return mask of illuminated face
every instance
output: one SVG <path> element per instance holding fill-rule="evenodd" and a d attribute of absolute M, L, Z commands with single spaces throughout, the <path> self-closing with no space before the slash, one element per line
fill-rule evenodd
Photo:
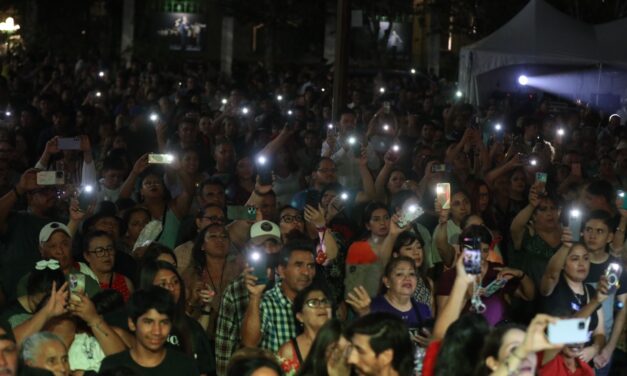
<path fill-rule="evenodd" d="M 389 293 L 399 296 L 412 296 L 416 288 L 417 280 L 416 272 L 414 267 L 415 266 L 408 262 L 398 262 L 396 266 L 392 270 L 389 276 L 385 276 L 383 279 L 384 284 L 389 287 Z"/>
<path fill-rule="evenodd" d="M 470 214 L 471 208 L 471 204 L 469 199 L 464 193 L 458 192 L 452 196 L 451 201 L 451 215 L 454 221 L 458 223 L 465 217 Z"/>
<path fill-rule="evenodd" d="M 498 363 L 492 363 L 493 366 L 500 364 L 506 361 L 507 357 L 518 347 L 522 344 L 525 336 L 525 332 L 519 329 L 509 329 L 502 338 L 502 343 L 498 352 Z M 535 375 L 535 371 L 537 366 L 537 359 L 536 354 L 532 353 L 521 361 L 514 373 L 517 375 L 531 376 Z"/>
<path fill-rule="evenodd" d="M 162 350 L 170 333 L 172 325 L 171 320 L 167 315 L 159 313 L 158 311 L 152 308 L 138 318 L 136 323 L 129 318 L 128 323 L 129 328 L 135 332 L 136 346 L 143 348 L 146 352 L 153 353 L 158 352 Z"/>
<path fill-rule="evenodd" d="M 389 229 L 390 216 L 387 210 L 382 208 L 380 208 L 373 211 L 367 224 L 366 223 L 366 228 L 374 235 L 381 237 L 387 236 Z"/>
<path fill-rule="evenodd" d="M 380 354 L 376 354 L 370 345 L 370 336 L 362 334 L 354 334 L 351 340 L 352 347 L 350 350 L 348 358 L 348 363 L 353 366 L 356 372 L 360 376 L 371 376 L 380 375 L 389 363 L 386 359 L 385 353 L 393 350 L 387 350 Z"/>
<path fill-rule="evenodd" d="M 155 275 L 153 281 L 153 285 L 161 287 L 171 292 L 171 295 L 176 303 L 180 299 L 181 289 L 181 282 L 179 278 L 176 274 L 171 271 L 167 269 L 160 269 Z"/>
<path fill-rule="evenodd" d="M 414 260 L 417 268 L 418 268 L 422 265 L 424 258 L 424 252 L 423 248 L 421 244 L 418 240 L 414 240 L 411 244 L 407 245 L 401 246 L 398 252 L 400 256 L 405 256 L 410 258 Z"/>
<path fill-rule="evenodd" d="M 589 253 L 584 246 L 579 244 L 572 247 L 564 265 L 564 272 L 569 279 L 578 282 L 583 282 L 588 275 L 590 266 L 590 257 Z"/>
<path fill-rule="evenodd" d="M 283 282 L 282 282 L 286 288 L 296 293 L 309 286 L 312 282 L 316 272 L 314 257 L 312 252 L 296 250 L 291 253 L 287 265 L 284 266 L 280 265 L 278 270 Z"/>
<path fill-rule="evenodd" d="M 609 228 L 602 220 L 596 219 L 591 219 L 586 222 L 583 229 L 583 240 L 586 246 L 589 250 L 593 252 L 595 251 L 604 250 L 608 243 L 612 242 L 613 238 L 613 234 L 609 232 Z"/>
<path fill-rule="evenodd" d="M 40 245 L 41 254 L 43 259 L 53 259 L 58 261 L 62 270 L 66 271 L 70 269 L 74 261 L 71 254 L 71 239 L 64 231 L 54 231 L 46 242 Z"/>

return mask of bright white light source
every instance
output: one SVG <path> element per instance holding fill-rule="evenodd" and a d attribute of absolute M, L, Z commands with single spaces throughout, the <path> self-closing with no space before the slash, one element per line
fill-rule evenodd
<path fill-rule="evenodd" d="M 443 194 L 444 192 L 444 191 L 443 187 L 439 186 L 436 186 L 436 193 L 439 194 Z"/>
<path fill-rule="evenodd" d="M 620 198 L 624 198 L 625 197 L 625 193 L 624 191 L 620 191 L 619 190 L 618 195 Z"/>
<path fill-rule="evenodd" d="M 394 152 L 398 152 L 400 150 L 400 146 L 396 144 L 395 143 L 392 147 L 392 149 Z"/>
<path fill-rule="evenodd" d="M 261 165 L 263 165 L 267 162 L 267 158 L 265 156 L 261 155 L 259 157 L 258 155 L 257 162 Z"/>
<path fill-rule="evenodd" d="M 383 130 L 386 131 L 390 130 L 389 129 L 389 125 L 388 124 L 384 124 L 383 126 Z"/>
<path fill-rule="evenodd" d="M 333 129 L 334 127 L 332 123 L 329 123 L 327 127 L 329 128 L 327 129 Z"/>
<path fill-rule="evenodd" d="M 353 136 L 352 136 L 348 138 L 348 142 L 350 145 L 354 145 L 357 141 L 355 137 Z"/>
<path fill-rule="evenodd" d="M 278 102 L 279 100 L 279 102 L 283 100 L 283 96 L 281 95 L 277 95 L 276 98 Z"/>
<path fill-rule="evenodd" d="M 154 112 L 150 114 L 150 117 L 149 117 L 152 122 L 156 122 L 158 119 L 158 115 Z"/>
<path fill-rule="evenodd" d="M 413 204 L 411 205 L 407 208 L 407 209 L 409 213 L 415 213 L 417 211 L 418 207 L 417 205 Z"/>
<path fill-rule="evenodd" d="M 380 87 L 379 90 L 380 93 L 385 93 L 386 90 L 385 87 Z"/>
<path fill-rule="evenodd" d="M 169 163 L 173 162 L 174 160 L 174 155 L 170 154 L 166 154 L 165 156 L 165 160 Z"/>
<path fill-rule="evenodd" d="M 410 71 L 410 72 L 412 75 L 416 74 L 416 71 L 413 67 Z"/>
<path fill-rule="evenodd" d="M 535 159 L 531 159 L 530 161 L 530 165 L 532 166 L 536 166 L 537 164 L 537 160 Z"/>
<path fill-rule="evenodd" d="M 581 214 L 579 210 L 577 209 L 572 209 L 570 212 L 570 216 L 575 218 L 580 217 Z"/>
<path fill-rule="evenodd" d="M 518 82 L 519 84 L 524 86 L 528 84 L 529 81 L 527 76 L 525 75 L 520 75 L 518 78 Z"/>
<path fill-rule="evenodd" d="M 227 104 L 228 102 L 229 101 L 225 98 L 222 98 L 221 103 L 223 104 Z"/>
<path fill-rule="evenodd" d="M 100 93 L 99 91 L 95 93 L 96 97 L 101 97 L 102 93 L 101 95 L 101 91 Z"/>
<path fill-rule="evenodd" d="M 293 115 L 293 111 L 292 110 L 288 110 L 287 113 L 288 116 L 292 116 Z"/>
<path fill-rule="evenodd" d="M 342 194 L 341 192 L 340 198 L 343 200 L 347 200 L 349 196 L 348 193 L 344 192 Z"/>
<path fill-rule="evenodd" d="M 5 115 L 8 117 L 10 117 L 12 115 L 11 111 L 5 111 Z"/>
<path fill-rule="evenodd" d="M 457 90 L 455 94 L 455 95 L 457 98 L 461 98 L 463 95 L 462 91 L 458 90 Z"/>
<path fill-rule="evenodd" d="M 261 259 L 261 255 L 260 252 L 256 251 L 255 251 L 251 253 L 250 257 L 252 261 L 259 261 Z"/>
<path fill-rule="evenodd" d="M 104 71 L 99 71 L 98 76 L 102 78 L 102 77 L 106 76 L 105 75 Z"/>
<path fill-rule="evenodd" d="M 327 90 L 324 88 L 319 89 L 322 91 L 320 92 L 324 92 Z"/>
<path fill-rule="evenodd" d="M 247 115 L 249 113 L 249 109 L 247 107 L 243 107 L 241 110 L 242 114 Z"/>
<path fill-rule="evenodd" d="M 91 193 L 93 190 L 93 186 L 91 185 L 85 185 L 84 188 L 84 192 L 87 193 Z"/>
<path fill-rule="evenodd" d="M 498 131 L 500 131 L 502 128 L 501 124 L 499 123 L 498 122 L 495 126 L 495 130 Z"/>
<path fill-rule="evenodd" d="M 557 129 L 557 135 L 560 136 L 564 136 L 565 132 L 566 131 L 562 128 L 558 128 L 560 129 Z"/>

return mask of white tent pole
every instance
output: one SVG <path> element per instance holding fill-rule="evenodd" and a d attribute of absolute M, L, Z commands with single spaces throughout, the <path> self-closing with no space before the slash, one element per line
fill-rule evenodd
<path fill-rule="evenodd" d="M 598 107 L 599 103 L 600 90 L 602 74 L 603 66 L 603 62 L 599 63 L 598 76 L 597 86 L 596 95 L 595 105 Z"/>

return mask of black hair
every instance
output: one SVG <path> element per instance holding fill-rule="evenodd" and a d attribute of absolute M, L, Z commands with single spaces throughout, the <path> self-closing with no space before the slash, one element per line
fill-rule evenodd
<path fill-rule="evenodd" d="M 510 330 L 517 329 L 524 331 L 527 329 L 522 326 L 517 324 L 510 323 L 494 327 L 485 338 L 475 369 L 475 376 L 489 376 L 493 371 L 487 367 L 486 362 L 487 358 L 491 357 L 498 359 L 499 350 L 502 344 L 503 338 Z"/>
<path fill-rule="evenodd" d="M 418 202 L 418 198 L 414 191 L 405 189 L 403 189 L 393 194 L 390 198 L 390 209 L 394 212 L 402 208 L 405 202 L 410 199 L 416 199 L 416 202 Z"/>
<path fill-rule="evenodd" d="M 203 269 L 204 271 L 207 263 L 205 253 L 203 249 L 205 238 L 206 233 L 210 230 L 215 230 L 219 229 L 223 231 L 228 237 L 229 233 L 223 225 L 213 224 L 201 230 L 196 237 L 192 249 L 192 263 L 194 268 L 197 273 L 202 273 Z"/>
<path fill-rule="evenodd" d="M 344 329 L 341 321 L 337 319 L 330 319 L 319 330 L 311 347 L 308 355 L 301 367 L 299 371 L 299 375 L 316 376 L 328 376 L 327 365 L 328 353 L 329 347 L 339 341 Z"/>
<path fill-rule="evenodd" d="M 95 307 L 97 312 L 101 315 L 113 312 L 120 309 L 124 307 L 124 302 L 122 294 L 118 291 L 114 289 L 104 289 L 95 294 L 91 299 Z"/>
<path fill-rule="evenodd" d="M 51 292 L 53 283 L 55 283 L 57 290 L 67 281 L 61 268 L 54 270 L 45 267 L 43 270 L 33 270 L 28 276 L 26 287 L 26 292 L 28 296 L 33 296 L 42 293 L 48 296 Z"/>
<path fill-rule="evenodd" d="M 296 325 L 297 336 L 303 332 L 303 326 L 297 319 L 296 315 L 302 312 L 306 302 L 307 296 L 312 292 L 316 291 L 320 291 L 324 294 L 327 299 L 331 300 L 331 294 L 323 287 L 316 283 L 312 283 L 297 293 L 293 301 L 292 307 L 292 311 Z"/>
<path fill-rule="evenodd" d="M 348 328 L 347 334 L 350 339 L 356 334 L 369 336 L 369 345 L 377 356 L 383 352 L 389 349 L 393 351 L 392 368 L 400 375 L 408 375 L 413 374 L 414 365 L 413 352 L 413 346 L 409 336 L 408 328 L 400 318 L 390 313 L 382 312 L 377 312 L 366 315 L 359 318 L 352 322 Z"/>
<path fill-rule="evenodd" d="M 362 239 L 366 238 L 370 235 L 370 231 L 367 230 L 366 226 L 369 222 L 374 212 L 379 209 L 385 209 L 389 216 L 390 213 L 389 208 L 385 204 L 378 202 L 369 202 L 365 207 L 363 211 L 362 220 L 362 224 L 363 230 Z"/>
<path fill-rule="evenodd" d="M 269 368 L 275 372 L 280 376 L 284 375 L 284 373 L 272 354 L 262 349 L 250 348 L 244 348 L 236 352 L 230 360 L 227 367 L 226 376 L 250 376 L 257 370 L 261 368 Z"/>
<path fill-rule="evenodd" d="M 481 315 L 473 313 L 463 315 L 449 327 L 443 340 L 435 364 L 434 376 L 470 376 L 472 374 L 480 352 L 483 346 L 486 334 L 489 332 L 489 326 L 485 318 Z"/>
<path fill-rule="evenodd" d="M 482 243 L 487 244 L 491 244 L 493 239 L 491 234 L 489 230 L 485 226 L 481 225 L 471 225 L 464 229 L 463 229 L 459 236 L 458 240 L 458 244 L 463 244 L 465 238 L 480 238 Z"/>
<path fill-rule="evenodd" d="M 176 255 L 171 248 L 156 242 L 151 242 L 146 249 L 144 253 L 141 258 L 140 263 L 142 265 L 153 261 L 157 261 L 159 256 L 163 254 L 167 254 L 171 256 L 177 264 L 178 264 Z"/>
<path fill-rule="evenodd" d="M 82 248 L 82 252 L 85 253 L 89 251 L 89 246 L 92 240 L 96 238 L 103 237 L 110 239 L 115 248 L 114 240 L 111 235 L 107 232 L 99 230 L 95 230 L 88 232 L 83 238 Z"/>
<path fill-rule="evenodd" d="M 601 196 L 606 200 L 608 204 L 612 204 L 614 200 L 615 196 L 614 189 L 611 183 L 605 180 L 596 180 L 588 184 L 585 190 L 588 194 L 595 196 Z"/>
<path fill-rule="evenodd" d="M 210 185 L 216 185 L 221 187 L 224 192 L 226 190 L 226 186 L 219 178 L 215 177 L 211 177 L 206 179 L 200 184 L 199 189 L 199 193 L 200 191 L 201 193 L 205 186 Z"/>
<path fill-rule="evenodd" d="M 134 206 L 124 212 L 124 214 L 122 218 L 123 225 L 125 229 L 128 229 L 130 222 L 131 216 L 135 214 L 141 212 L 147 215 L 147 217 L 151 220 L 152 216 L 150 212 L 146 207 L 140 206 Z"/>
<path fill-rule="evenodd" d="M 314 247 L 313 242 L 306 239 L 299 238 L 289 241 L 283 246 L 279 253 L 279 265 L 286 267 L 293 252 L 299 251 L 303 251 L 311 253 L 311 255 L 315 257 Z"/>
<path fill-rule="evenodd" d="M 401 247 L 408 246 L 417 241 L 421 245 L 423 252 L 423 261 L 421 265 L 416 265 L 416 269 L 418 276 L 423 282 L 426 287 L 430 288 L 430 283 L 427 277 L 427 265 L 426 258 L 425 243 L 422 237 L 419 233 L 415 233 L 410 231 L 405 231 L 399 234 L 393 246 L 392 253 L 400 256 L 400 251 Z"/>
<path fill-rule="evenodd" d="M 105 171 L 112 170 L 117 170 L 124 171 L 126 170 L 126 166 L 124 162 L 121 158 L 114 156 L 108 156 L 103 159 L 101 171 L 103 174 Z"/>
<path fill-rule="evenodd" d="M 127 309 L 128 317 L 136 324 L 139 318 L 139 317 L 147 313 L 149 310 L 154 309 L 159 313 L 167 316 L 171 319 L 173 319 L 175 312 L 175 303 L 170 292 L 163 288 L 151 285 L 145 288 L 135 291 L 131 296 L 127 304 Z"/>
<path fill-rule="evenodd" d="M 588 221 L 593 220 L 599 220 L 603 222 L 608 228 L 608 233 L 613 233 L 614 229 L 617 225 L 613 217 L 609 213 L 604 210 L 593 210 L 586 216 L 583 222 L 584 226 Z"/>

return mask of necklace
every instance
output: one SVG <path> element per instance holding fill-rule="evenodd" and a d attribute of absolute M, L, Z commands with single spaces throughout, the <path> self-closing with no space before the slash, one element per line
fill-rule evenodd
<path fill-rule="evenodd" d="M 209 271 L 209 268 L 205 269 L 206 274 L 213 289 L 216 294 L 220 294 L 223 283 L 226 265 L 226 259 L 224 259 L 222 269 L 220 274 L 219 285 L 216 285 Z"/>

